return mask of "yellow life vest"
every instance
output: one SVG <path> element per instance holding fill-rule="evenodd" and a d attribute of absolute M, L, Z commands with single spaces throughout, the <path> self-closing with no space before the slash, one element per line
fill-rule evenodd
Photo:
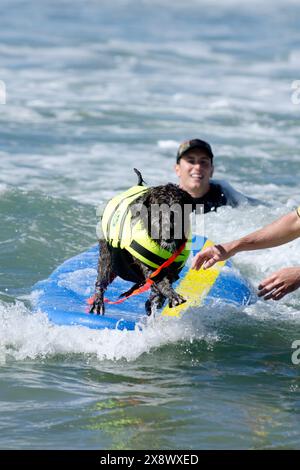
<path fill-rule="evenodd" d="M 297 210 L 297 214 L 300 218 L 300 205 Z"/>
<path fill-rule="evenodd" d="M 131 221 L 132 214 L 130 206 L 136 199 L 149 189 L 144 186 L 133 186 L 126 191 L 112 198 L 107 205 L 104 210 L 102 218 L 102 229 L 105 240 L 113 247 L 118 248 L 125 249 L 135 257 L 145 264 L 153 268 L 157 268 L 170 257 L 173 253 L 163 248 L 156 242 L 150 238 L 147 231 L 139 219 L 134 225 Z M 190 237 L 185 248 L 180 255 L 176 258 L 174 262 L 178 269 L 182 268 L 186 261 L 190 253 L 191 239 Z"/>

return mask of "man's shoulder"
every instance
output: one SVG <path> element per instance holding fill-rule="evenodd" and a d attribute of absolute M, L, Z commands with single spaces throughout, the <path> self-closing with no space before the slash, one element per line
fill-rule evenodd
<path fill-rule="evenodd" d="M 217 182 L 213 181 L 210 184 L 210 188 L 208 193 L 207 194 L 207 198 L 212 200 L 218 203 L 218 205 L 226 205 L 227 203 L 227 197 L 223 189 L 222 185 Z"/>
<path fill-rule="evenodd" d="M 224 193 L 223 188 L 219 181 L 213 180 L 211 181 L 210 182 L 210 189 L 208 195 L 209 193 L 214 194 L 222 194 Z"/>
<path fill-rule="evenodd" d="M 193 198 L 195 208 L 197 204 L 202 204 L 204 207 L 204 213 L 215 211 L 220 207 L 227 204 L 227 200 L 225 195 L 222 190 L 222 187 L 218 183 L 212 182 L 210 186 L 209 190 L 203 197 Z"/>
<path fill-rule="evenodd" d="M 214 186 L 223 193 L 226 199 L 226 204 L 231 206 L 236 207 L 240 205 L 248 203 L 248 204 L 255 205 L 263 204 L 262 201 L 248 196 L 235 189 L 231 184 L 224 180 L 211 180 L 211 185 Z"/>

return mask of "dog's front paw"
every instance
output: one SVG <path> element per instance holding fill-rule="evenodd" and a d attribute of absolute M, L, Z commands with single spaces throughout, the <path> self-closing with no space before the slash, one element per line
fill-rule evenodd
<path fill-rule="evenodd" d="M 105 311 L 105 308 L 104 303 L 102 298 L 96 295 L 95 296 L 92 305 L 90 309 L 89 313 L 94 313 L 95 311 L 97 315 L 104 315 Z"/>
<path fill-rule="evenodd" d="M 186 302 L 186 299 L 179 294 L 177 293 L 174 294 L 169 300 L 169 307 L 172 308 L 177 306 L 181 304 Z"/>

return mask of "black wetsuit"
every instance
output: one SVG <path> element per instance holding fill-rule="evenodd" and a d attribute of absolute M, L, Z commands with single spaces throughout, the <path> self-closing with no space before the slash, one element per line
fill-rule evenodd
<path fill-rule="evenodd" d="M 220 185 L 215 183 L 210 183 L 210 189 L 203 197 L 193 198 L 193 210 L 195 210 L 197 204 L 204 204 L 204 213 L 206 213 L 217 210 L 217 208 L 228 204 L 227 199 Z"/>

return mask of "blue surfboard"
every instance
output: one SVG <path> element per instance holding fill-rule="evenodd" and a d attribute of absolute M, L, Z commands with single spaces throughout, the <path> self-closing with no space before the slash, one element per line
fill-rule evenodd
<path fill-rule="evenodd" d="M 58 325 L 80 325 L 95 329 L 105 329 L 133 330 L 137 327 L 141 328 L 147 318 L 144 306 L 150 292 L 131 297 L 121 304 L 106 306 L 106 312 L 104 316 L 88 313 L 89 309 L 87 301 L 93 294 L 97 271 L 98 256 L 99 251 L 97 244 L 86 251 L 66 261 L 61 265 L 45 280 L 39 282 L 33 287 L 33 291 L 38 291 L 34 308 L 47 314 L 50 321 Z M 189 308 L 208 304 L 215 301 L 236 306 L 242 306 L 254 303 L 257 299 L 252 286 L 232 265 L 230 260 L 226 262 L 218 263 L 211 269 L 197 271 L 189 269 L 188 264 L 181 271 L 179 280 L 173 284 L 174 288 L 186 298 L 187 302 L 175 308 L 163 307 L 159 314 L 168 317 L 179 317 L 184 314 L 188 314 Z M 133 283 L 116 278 L 106 291 L 106 297 L 110 300 L 117 300 L 120 294 L 131 287 Z M 213 243 L 204 237 L 194 236 L 192 247 L 193 254 Z"/>

